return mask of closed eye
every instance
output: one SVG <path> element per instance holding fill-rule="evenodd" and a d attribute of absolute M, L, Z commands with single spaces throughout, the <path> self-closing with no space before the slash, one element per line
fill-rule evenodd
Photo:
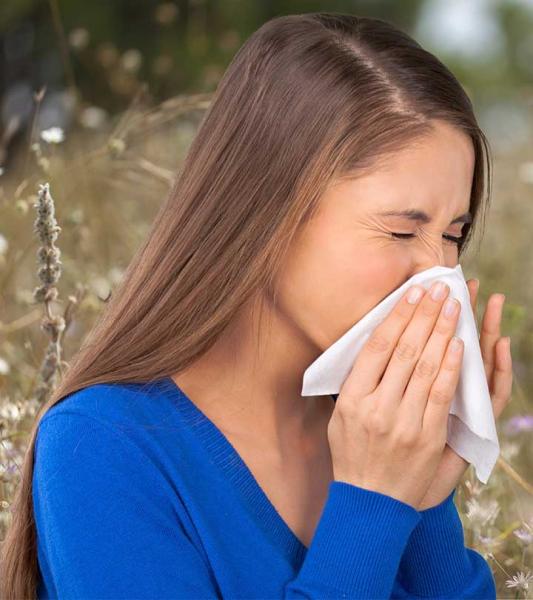
<path fill-rule="evenodd" d="M 460 237 L 456 237 L 445 234 L 443 234 L 443 237 L 452 243 L 458 245 L 462 244 L 467 236 L 464 235 Z M 415 235 L 411 234 L 395 233 L 391 232 L 391 236 L 395 239 L 410 239 L 415 237 Z"/>

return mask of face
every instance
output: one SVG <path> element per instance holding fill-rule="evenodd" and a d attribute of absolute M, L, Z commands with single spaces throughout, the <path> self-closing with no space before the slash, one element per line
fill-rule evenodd
<path fill-rule="evenodd" d="M 328 347 L 384 298 L 415 274 L 437 265 L 455 267 L 458 262 L 458 244 L 449 238 L 460 238 L 466 227 L 464 222 L 453 222 L 459 217 L 468 214 L 475 157 L 472 142 L 465 134 L 447 124 L 435 121 L 434 132 L 387 159 L 386 163 L 361 178 L 332 185 L 322 197 L 319 210 L 314 219 L 306 224 L 294 244 L 279 281 L 277 308 L 322 351 Z M 423 211 L 430 218 L 430 222 L 383 214 L 390 211 L 403 211 L 407 209 Z M 391 234 L 402 234 L 403 240 Z"/>

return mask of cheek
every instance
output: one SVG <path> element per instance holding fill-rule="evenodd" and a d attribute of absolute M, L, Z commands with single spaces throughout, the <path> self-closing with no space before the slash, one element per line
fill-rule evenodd
<path fill-rule="evenodd" d="M 323 351 L 340 337 L 382 299 L 403 283 L 408 276 L 408 263 L 399 252 L 391 250 L 390 244 L 378 245 L 362 241 L 355 241 L 347 238 L 328 237 L 323 230 L 320 235 L 302 237 L 293 247 L 279 280 L 279 306 Z"/>

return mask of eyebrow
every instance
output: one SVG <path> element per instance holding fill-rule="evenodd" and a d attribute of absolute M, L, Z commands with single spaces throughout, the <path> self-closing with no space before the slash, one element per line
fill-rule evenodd
<path fill-rule="evenodd" d="M 408 219 L 426 224 L 431 222 L 431 218 L 428 214 L 421 210 L 415 209 L 405 209 L 407 210 L 395 211 L 390 211 L 380 212 L 379 215 L 384 216 L 394 216 L 403 217 Z M 468 212 L 454 219 L 450 224 L 461 223 L 472 223 L 472 214 Z"/>

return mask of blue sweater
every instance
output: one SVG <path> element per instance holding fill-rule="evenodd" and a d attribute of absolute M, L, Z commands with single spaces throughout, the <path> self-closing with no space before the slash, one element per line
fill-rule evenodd
<path fill-rule="evenodd" d="M 211 420 L 179 388 L 169 376 L 150 383 L 106 383 L 92 385 L 71 394 L 50 409 L 40 421 L 36 443 L 32 494 L 36 525 L 40 576 L 37 598 L 160 599 L 238 598 L 247 599 L 403 598 L 496 599 L 496 586 L 490 567 L 480 554 L 464 545 L 462 525 L 451 494 L 440 505 L 421 511 L 390 496 L 333 479 L 330 483 L 327 500 L 310 546 L 306 547 L 283 520 L 233 446 Z"/>

